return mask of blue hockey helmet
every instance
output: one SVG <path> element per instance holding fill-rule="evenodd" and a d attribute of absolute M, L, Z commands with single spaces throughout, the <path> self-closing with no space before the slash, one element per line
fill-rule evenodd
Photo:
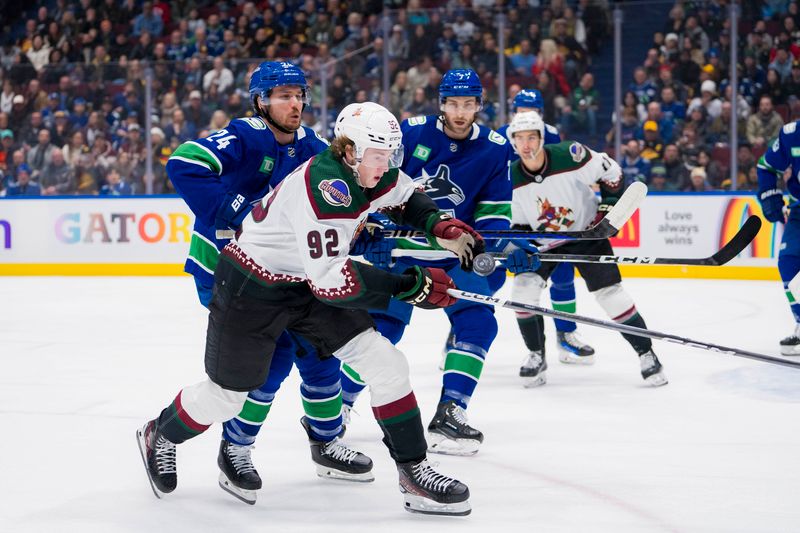
<path fill-rule="evenodd" d="M 252 73 L 249 88 L 251 102 L 257 96 L 261 96 L 262 99 L 266 99 L 274 87 L 285 86 L 297 86 L 301 88 L 303 92 L 304 103 L 308 105 L 308 84 L 305 75 L 301 69 L 289 62 L 273 61 L 267 61 L 261 63 Z"/>
<path fill-rule="evenodd" d="M 478 102 L 482 104 L 482 98 L 483 88 L 478 74 L 473 69 L 453 69 L 446 72 L 442 78 L 439 87 L 439 93 L 440 103 L 443 103 L 447 97 L 459 97 L 464 96 L 477 98 Z"/>
<path fill-rule="evenodd" d="M 544 102 L 540 91 L 535 89 L 522 89 L 515 95 L 512 105 L 512 111 L 517 112 L 519 108 L 527 108 L 540 110 L 544 108 Z"/>

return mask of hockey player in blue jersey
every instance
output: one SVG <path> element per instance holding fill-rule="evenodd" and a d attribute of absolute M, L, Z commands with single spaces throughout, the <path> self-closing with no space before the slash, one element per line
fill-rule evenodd
<path fill-rule="evenodd" d="M 443 76 L 439 89 L 441 115 L 422 116 L 408 119 L 401 126 L 405 151 L 402 169 L 417 182 L 442 210 L 480 230 L 508 229 L 510 221 L 511 183 L 508 176 L 508 163 L 511 153 L 508 141 L 496 132 L 474 123 L 482 104 L 482 86 L 476 72 L 466 69 L 450 70 Z M 491 306 L 460 301 L 446 310 L 456 341 L 446 355 L 441 396 L 435 415 L 428 427 L 428 445 L 431 452 L 464 455 L 476 454 L 483 439 L 482 433 L 468 425 L 465 412 L 480 377 L 486 355 L 497 333 L 497 323 Z M 460 269 L 457 259 L 432 261 L 413 257 L 401 257 L 389 268 L 390 250 L 383 248 L 380 254 L 367 254 L 368 258 L 394 272 L 401 272 L 413 265 L 434 266 L 445 269 L 460 289 L 486 294 L 491 292 L 488 279 Z M 412 307 L 394 298 L 387 312 L 373 313 L 378 330 L 393 343 L 399 342 L 411 317 Z M 352 406 L 358 394 L 364 387 L 363 381 L 348 365 L 343 365 L 342 383 L 345 404 Z M 406 251 L 432 249 L 429 243 L 409 240 L 383 241 Z"/>
<path fill-rule="evenodd" d="M 593 364 L 595 350 L 579 338 L 576 332 L 576 323 L 554 318 L 556 328 L 559 353 L 559 360 L 564 363 L 571 363 L 588 365 Z M 550 276 L 551 285 L 550 290 L 550 296 L 553 309 L 560 311 L 572 313 L 576 313 L 575 269 L 572 263 L 563 262 L 559 264 Z M 513 114 L 528 112 L 535 112 L 543 117 L 544 103 L 540 90 L 532 89 L 523 89 L 516 94 L 512 103 L 512 110 Z M 554 126 L 545 123 L 544 145 L 561 143 L 561 138 L 559 132 Z M 500 127 L 497 131 L 507 138 L 508 124 Z M 512 150 L 512 162 L 519 160 L 519 155 Z"/>
<path fill-rule="evenodd" d="M 792 335 L 780 341 L 780 350 L 783 355 L 800 355 L 800 304 L 789 289 L 792 280 L 800 275 L 800 209 L 796 200 L 800 198 L 800 120 L 784 125 L 778 136 L 758 162 L 757 169 L 759 188 L 759 197 L 764 215 L 767 220 L 774 223 L 784 223 L 784 230 L 778 258 L 778 267 L 796 324 L 795 330 Z M 792 199 L 786 216 L 783 192 L 779 185 L 779 180 L 783 180 L 784 172 L 790 168 L 792 172 L 787 181 L 787 187 Z"/>
<path fill-rule="evenodd" d="M 263 197 L 299 165 L 328 148 L 328 143 L 300 123 L 301 111 L 307 103 L 307 82 L 302 71 L 289 63 L 263 62 L 252 74 L 249 90 L 255 116 L 233 120 L 227 127 L 205 138 L 184 143 L 175 152 L 167 164 L 167 172 L 176 189 L 195 214 L 196 219 L 185 270 L 194 277 L 200 300 L 207 308 L 211 299 L 219 253 L 249 211 L 250 203 Z M 337 439 L 342 431 L 340 374 L 340 364 L 335 358 L 319 359 L 312 346 L 300 337 L 284 332 L 278 341 L 267 380 L 261 388 L 251 392 L 240 414 L 224 424 L 222 441 L 218 458 L 221 488 L 248 503 L 254 503 L 262 482 L 251 461 L 250 450 L 260 428 L 267 416 L 278 388 L 296 363 L 302 379 L 301 394 L 306 415 L 301 421 L 309 436 L 312 456 L 320 476 L 361 481 L 372 481 L 371 459 L 346 447 Z"/>

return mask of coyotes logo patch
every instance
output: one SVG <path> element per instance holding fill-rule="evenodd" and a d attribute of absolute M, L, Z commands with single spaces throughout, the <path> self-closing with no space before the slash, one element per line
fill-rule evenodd
<path fill-rule="evenodd" d="M 537 199 L 537 206 L 540 214 L 537 220 L 537 226 L 533 229 L 536 231 L 559 231 L 571 227 L 574 223 L 572 216 L 574 211 L 570 208 L 557 206 L 552 205 L 548 199 Z"/>

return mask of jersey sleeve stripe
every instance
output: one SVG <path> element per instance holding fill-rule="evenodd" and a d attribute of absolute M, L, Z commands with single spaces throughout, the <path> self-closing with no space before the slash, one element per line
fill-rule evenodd
<path fill-rule="evenodd" d="M 762 155 L 758 161 L 757 168 L 773 173 L 779 176 L 783 176 L 783 172 L 775 168 L 766 161 L 765 155 Z"/>
<path fill-rule="evenodd" d="M 475 210 L 474 219 L 476 222 L 482 220 L 492 218 L 499 218 L 511 221 L 511 202 L 487 202 L 483 201 L 478 203 Z"/>
<path fill-rule="evenodd" d="M 174 155 L 169 158 L 171 159 L 184 162 L 190 164 L 201 166 L 209 171 L 213 171 L 211 167 L 207 163 L 185 157 L 177 156 Z"/>
<path fill-rule="evenodd" d="M 179 146 L 172 157 L 179 156 L 202 162 L 208 165 L 212 170 L 218 174 L 222 174 L 222 164 L 216 155 L 207 148 L 196 142 L 192 141 L 188 141 Z"/>

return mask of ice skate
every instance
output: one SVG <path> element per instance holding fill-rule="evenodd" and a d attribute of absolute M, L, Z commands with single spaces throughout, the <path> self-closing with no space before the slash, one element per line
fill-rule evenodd
<path fill-rule="evenodd" d="M 642 377 L 648 385 L 655 387 L 662 386 L 668 384 L 667 378 L 663 371 L 663 368 L 654 352 L 652 350 L 639 355 Z"/>
<path fill-rule="evenodd" d="M 420 461 L 397 464 L 399 476 L 399 486 L 405 500 L 404 504 L 406 511 L 427 514 L 463 516 L 471 513 L 471 507 L 469 503 L 469 489 L 465 484 L 436 472 L 426 458 Z"/>
<path fill-rule="evenodd" d="M 251 460 L 251 454 L 252 446 L 242 446 L 231 443 L 223 439 L 221 443 L 218 458 L 218 465 L 220 469 L 219 484 L 222 489 L 247 504 L 254 505 L 257 498 L 256 491 L 262 487 L 262 481 Z"/>
<path fill-rule="evenodd" d="M 477 452 L 484 438 L 482 433 L 468 425 L 467 416 L 464 410 L 453 401 L 439 403 L 435 416 L 428 426 L 428 452 L 464 456 L 473 455 Z"/>
<path fill-rule="evenodd" d="M 156 420 L 152 420 L 136 431 L 137 441 L 152 490 L 157 498 L 161 498 L 165 495 L 174 491 L 177 485 L 176 462 L 176 445 L 168 440 L 158 431 Z"/>
<path fill-rule="evenodd" d="M 559 361 L 566 364 L 589 365 L 594 364 L 594 355 L 595 351 L 592 347 L 581 340 L 576 331 L 568 332 L 562 332 L 557 332 L 559 356 Z"/>
<path fill-rule="evenodd" d="M 780 351 L 782 355 L 800 355 L 800 325 L 798 323 L 793 334 L 785 338 L 780 341 Z"/>
<path fill-rule="evenodd" d="M 370 482 L 375 480 L 372 470 L 373 463 L 369 457 L 362 453 L 352 450 L 342 443 L 338 437 L 329 442 L 319 441 L 312 438 L 310 432 L 310 427 L 307 420 L 304 416 L 300 421 L 309 436 L 312 459 L 316 465 L 316 470 L 319 477 L 358 482 Z"/>
<path fill-rule="evenodd" d="M 519 374 L 523 379 L 523 386 L 526 388 L 532 388 L 546 384 L 547 380 L 546 372 L 547 370 L 547 363 L 543 352 L 537 351 L 531 351 L 525 358 L 522 363 Z"/>

